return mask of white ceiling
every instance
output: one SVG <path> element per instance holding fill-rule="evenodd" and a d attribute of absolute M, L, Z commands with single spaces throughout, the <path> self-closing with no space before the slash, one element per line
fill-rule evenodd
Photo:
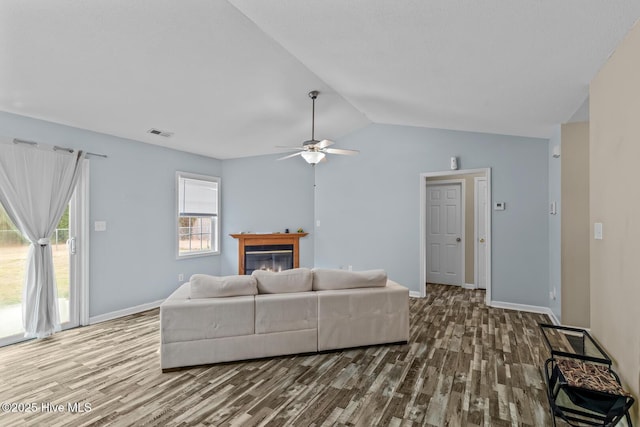
<path fill-rule="evenodd" d="M 278 152 L 274 145 L 298 145 L 310 137 L 310 89 L 322 92 L 317 102 L 316 138 L 336 139 L 371 122 L 421 126 L 529 136 L 549 137 L 552 125 L 568 121 L 586 99 L 590 81 L 640 15 L 640 2 L 636 0 L 403 0 L 273 0 L 121 0 L 99 1 L 55 0 L 1 0 L 0 5 L 0 110 L 219 158 L 230 158 Z M 146 133 L 151 127 L 175 133 L 170 139 Z"/>

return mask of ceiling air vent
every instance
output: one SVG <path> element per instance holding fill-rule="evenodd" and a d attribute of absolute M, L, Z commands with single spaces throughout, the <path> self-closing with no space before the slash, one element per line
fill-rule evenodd
<path fill-rule="evenodd" d="M 173 132 L 162 131 L 158 129 L 153 128 L 147 131 L 147 132 L 151 134 L 157 135 L 168 138 L 169 137 L 173 136 Z"/>

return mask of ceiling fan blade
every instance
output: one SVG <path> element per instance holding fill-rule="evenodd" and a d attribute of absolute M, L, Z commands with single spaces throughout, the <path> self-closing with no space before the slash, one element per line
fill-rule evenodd
<path fill-rule="evenodd" d="M 290 150 L 296 150 L 301 151 L 306 149 L 305 147 L 295 146 L 275 146 L 275 148 L 285 149 Z"/>
<path fill-rule="evenodd" d="M 354 155 L 359 153 L 359 151 L 357 150 L 343 149 L 331 148 L 327 148 L 323 150 L 321 151 L 323 151 L 330 154 L 349 155 Z"/>
<path fill-rule="evenodd" d="M 330 140 L 325 139 L 315 144 L 317 148 L 322 149 L 334 144 L 334 142 Z"/>
<path fill-rule="evenodd" d="M 300 151 L 295 153 L 276 159 L 278 160 L 282 160 L 294 157 L 302 154 L 303 151 Z"/>

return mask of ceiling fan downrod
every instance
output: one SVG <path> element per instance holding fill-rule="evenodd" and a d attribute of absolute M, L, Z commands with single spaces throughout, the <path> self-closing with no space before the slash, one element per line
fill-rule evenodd
<path fill-rule="evenodd" d="M 315 125 L 315 101 L 319 93 L 318 91 L 312 91 L 308 94 L 312 101 L 312 134 L 311 143 L 315 143 L 314 131 Z"/>

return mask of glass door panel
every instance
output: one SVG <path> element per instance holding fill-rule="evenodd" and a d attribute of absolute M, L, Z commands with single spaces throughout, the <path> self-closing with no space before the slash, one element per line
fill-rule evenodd
<path fill-rule="evenodd" d="M 9 219 L 4 209 L 0 206 L 0 346 L 22 340 L 24 333 L 22 321 L 22 310 L 23 286 L 29 244 Z M 70 235 L 74 231 L 69 227 L 72 222 L 70 216 L 73 210 L 68 206 L 51 238 L 51 246 L 55 273 L 60 321 L 63 328 L 76 326 L 74 294 L 72 284 L 73 278 L 70 273 L 71 257 L 68 244 Z M 76 203 L 74 198 L 71 204 Z"/>
<path fill-rule="evenodd" d="M 70 322 L 70 258 L 69 243 L 70 233 L 70 210 L 68 206 L 60 221 L 54 233 L 51 237 L 51 244 L 57 289 L 58 306 L 61 325 Z"/>
<path fill-rule="evenodd" d="M 14 226 L 2 206 L 0 204 L 0 344 L 4 338 L 23 335 L 24 331 L 22 323 L 22 310 L 21 305 L 23 284 L 29 243 Z"/>

